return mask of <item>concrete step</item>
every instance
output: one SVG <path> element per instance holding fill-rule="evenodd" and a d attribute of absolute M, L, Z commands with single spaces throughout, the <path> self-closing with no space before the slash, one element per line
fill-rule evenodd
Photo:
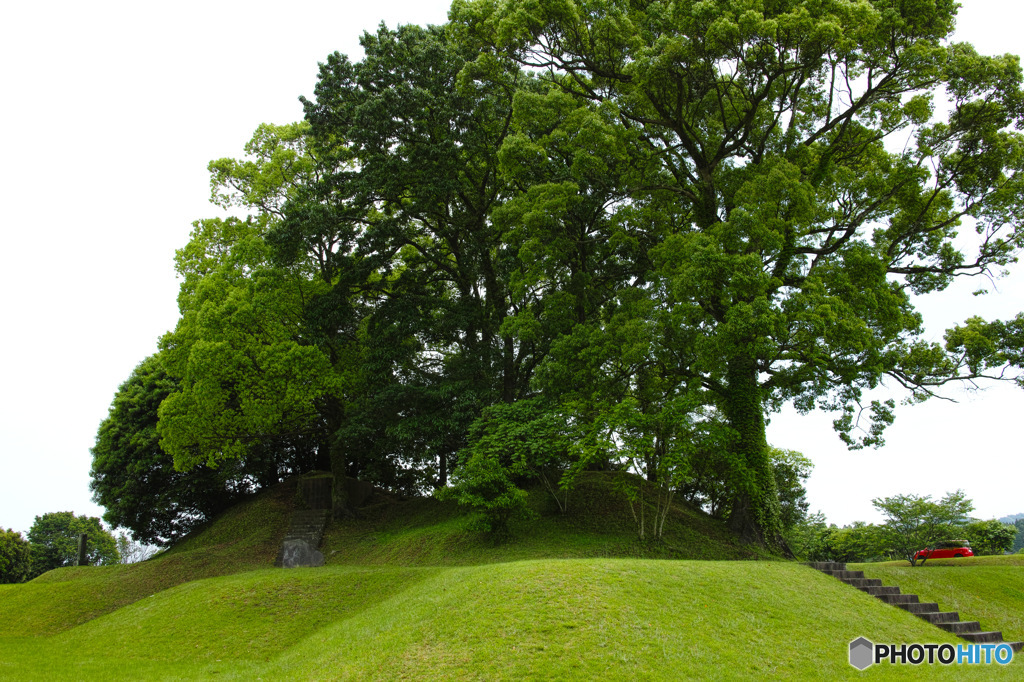
<path fill-rule="evenodd" d="M 959 622 L 959 617 L 958 612 L 926 612 L 914 614 L 915 615 L 936 625 L 947 623 L 955 623 Z"/>
<path fill-rule="evenodd" d="M 862 571 L 847 571 L 845 563 L 835 562 L 809 562 L 805 565 L 828 574 L 881 600 L 910 612 L 944 630 L 972 643 L 996 644 L 1003 643 L 1002 633 L 998 631 L 981 631 L 980 623 L 976 621 L 959 621 L 959 612 L 940 612 L 936 602 L 920 602 L 917 595 L 901 594 L 899 588 L 894 586 L 882 586 L 880 580 L 865 578 Z M 1005 642 L 1017 653 L 1024 651 L 1024 642 Z"/>
<path fill-rule="evenodd" d="M 947 631 L 962 637 L 964 634 L 971 633 L 981 632 L 980 622 L 976 621 L 961 621 L 959 622 L 948 622 L 936 623 L 937 626 Z"/>
<path fill-rule="evenodd" d="M 886 603 L 897 605 L 901 604 L 918 603 L 919 599 L 917 595 L 896 593 L 897 594 L 881 594 L 875 596 Z"/>
<path fill-rule="evenodd" d="M 916 615 L 922 613 L 939 611 L 938 604 L 933 602 L 926 603 L 898 603 L 894 605 Z"/>
<path fill-rule="evenodd" d="M 999 631 L 991 631 L 989 632 L 967 632 L 958 634 L 959 637 L 973 643 L 1003 643 L 1002 633 Z"/>
<path fill-rule="evenodd" d="M 873 596 L 880 597 L 883 595 L 896 595 L 900 594 L 900 588 L 896 586 L 869 586 L 860 588 L 859 589 Z"/>

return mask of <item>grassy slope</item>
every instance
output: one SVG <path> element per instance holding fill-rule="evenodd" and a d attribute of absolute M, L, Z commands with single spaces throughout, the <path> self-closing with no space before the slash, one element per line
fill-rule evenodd
<path fill-rule="evenodd" d="M 665 527 L 665 544 L 639 543 L 629 506 L 615 489 L 615 474 L 592 472 L 585 477 L 570 499 L 568 513 L 560 514 L 551 499 L 540 489 L 531 493 L 530 504 L 540 515 L 538 519 L 524 523 L 509 541 L 497 546 L 478 534 L 466 531 L 467 520 L 454 505 L 441 503 L 432 498 L 408 501 L 398 504 L 382 503 L 363 509 L 361 518 L 333 526 L 325 539 L 323 550 L 329 564 L 438 565 L 468 565 L 543 558 L 629 557 L 720 560 L 771 558 L 766 553 L 741 545 L 721 522 L 682 506 L 673 507 Z"/>
<path fill-rule="evenodd" d="M 0 585 L 0 637 L 20 634 L 49 635 L 83 623 L 171 587 L 189 581 L 262 568 L 272 564 L 287 525 L 287 513 L 291 507 L 291 489 L 281 487 L 231 509 L 204 531 L 146 562 L 125 566 L 61 568 L 47 573 L 25 585 Z"/>
<path fill-rule="evenodd" d="M 322 569 L 269 569 L 284 527 L 292 489 L 285 486 L 225 515 L 204 532 L 154 560 L 135 566 L 58 570 L 26 585 L 0 587 L 0 679 L 283 679 L 454 678 L 463 679 L 576 678 L 649 679 L 761 677 L 804 679 L 861 676 L 846 664 L 846 643 L 861 635 L 878 642 L 958 642 L 924 622 L 805 567 L 780 561 L 668 561 L 617 556 L 698 554 L 722 559 L 748 557 L 714 521 L 680 509 L 672 539 L 685 552 L 645 549 L 630 539 L 632 520 L 611 508 L 598 514 L 608 498 L 599 481 L 575 504 L 579 514 L 541 520 L 530 537 L 497 547 L 463 530 L 464 523 L 447 508 L 425 500 L 378 507 L 357 522 L 339 523 L 326 542 L 332 564 Z M 866 672 L 872 676 L 930 676 L 932 670 L 875 666 Z M 1019 660 L 1007 669 L 960 670 L 961 675 L 1021 677 Z M 1016 612 L 1024 611 L 1024 597 L 1017 597 Z"/>

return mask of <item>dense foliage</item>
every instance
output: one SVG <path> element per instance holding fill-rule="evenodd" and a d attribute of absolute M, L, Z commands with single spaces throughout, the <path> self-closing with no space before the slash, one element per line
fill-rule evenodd
<path fill-rule="evenodd" d="M 6 530 L 0 529 L 0 584 L 13 583 L 20 583 L 27 579 L 31 573 L 32 561 L 31 547 L 29 542 L 23 538 L 21 534 L 10 529 Z"/>
<path fill-rule="evenodd" d="M 578 108 L 607 113 L 607 142 L 593 145 L 599 157 L 620 148 L 628 169 L 618 173 L 618 186 L 629 190 L 632 224 L 657 237 L 644 278 L 628 284 L 653 303 L 648 336 L 659 371 L 707 406 L 730 428 L 725 444 L 734 528 L 749 539 L 774 542 L 782 528 L 764 436 L 764 412 L 792 399 L 802 411 L 818 407 L 842 412 L 835 426 L 851 446 L 878 445 L 894 404 L 871 401 L 874 423 L 859 439 L 853 435 L 866 393 L 888 376 L 923 398 L 944 381 L 983 374 L 988 367 L 1018 360 L 1024 317 L 1007 324 L 972 321 L 949 335 L 947 349 L 915 339 L 922 327 L 909 294 L 943 290 L 955 276 L 983 273 L 1013 261 L 1020 242 L 1022 139 L 1013 129 L 1021 119 L 1020 66 L 1015 58 L 982 58 L 968 45 L 946 46 L 956 12 L 954 3 L 824 3 L 778 2 L 764 7 L 742 2 L 625 3 L 614 0 L 542 1 L 525 4 L 477 0 L 456 3 L 451 14 L 486 50 L 480 64 L 507 58 L 541 72 L 549 91 L 571 98 Z M 954 240 L 963 221 L 973 222 L 980 237 L 968 253 Z M 940 102 L 948 107 L 948 117 L 938 117 Z"/>
<path fill-rule="evenodd" d="M 792 528 L 788 537 L 797 556 L 815 561 L 862 562 L 905 558 L 913 566 L 926 560 L 915 558 L 917 552 L 943 542 L 967 542 L 976 556 L 1002 554 L 1012 549 L 1016 528 L 995 519 L 987 520 L 972 519 L 968 515 L 974 506 L 962 491 L 955 491 L 934 502 L 930 496 L 901 495 L 873 500 L 874 505 L 885 517 L 885 524 L 879 525 L 857 522 L 841 528 L 827 524 L 824 516 L 819 513 L 806 518 Z"/>
<path fill-rule="evenodd" d="M 362 37 L 363 59 L 328 56 L 301 124 L 259 127 L 242 158 L 211 162 L 213 201 L 244 215 L 197 222 L 190 243 L 178 252 L 181 320 L 160 343 L 166 390 L 155 413 L 160 454 L 182 471 L 215 465 L 262 486 L 271 461 L 282 471 L 310 463 L 405 494 L 447 487 L 500 528 L 521 511 L 523 481 L 539 478 L 564 510 L 577 472 L 588 469 L 624 469 L 638 475 L 628 492 L 640 535 L 659 535 L 665 512 L 677 492 L 721 516 L 747 541 L 784 548 L 784 537 L 805 515 L 800 460 L 781 461 L 765 440 L 765 414 L 786 404 L 839 412 L 835 427 L 850 447 L 879 446 L 895 405 L 872 394 L 887 379 L 921 401 L 949 381 L 1012 377 L 1024 346 L 1024 315 L 1003 323 L 972 318 L 947 334 L 945 346 L 925 341 L 912 295 L 942 291 L 957 277 L 994 274 L 1014 261 L 1024 239 L 1018 217 L 1024 214 L 1024 96 L 1016 57 L 982 57 L 969 45 L 949 43 L 957 7 L 947 0 L 914 3 L 781 0 L 764 6 L 737 0 L 663 3 L 614 0 L 455 1 L 448 26 L 384 28 Z M 103 457 L 158 457 L 148 430 L 144 455 L 114 441 Z M 345 485 L 335 485 L 335 512 L 346 512 Z M 139 428 L 151 429 L 155 395 Z"/>
<path fill-rule="evenodd" d="M 1012 549 L 1017 531 L 1015 526 L 1003 523 L 995 519 L 985 521 L 977 520 L 968 523 L 964 528 L 964 536 L 968 540 L 975 555 L 1000 555 Z"/>
<path fill-rule="evenodd" d="M 92 454 L 91 488 L 96 502 L 106 508 L 104 519 L 112 526 L 130 530 L 135 541 L 146 544 L 167 545 L 189 533 L 244 497 L 289 475 L 313 468 L 316 455 L 298 439 L 266 438 L 243 459 L 229 460 L 212 469 L 204 464 L 183 471 L 176 469 L 173 458 L 161 447 L 157 430 L 158 410 L 162 402 L 178 388 L 179 382 L 168 375 L 158 354 L 144 360 L 120 387 L 113 400 L 108 417 L 100 425 Z"/>

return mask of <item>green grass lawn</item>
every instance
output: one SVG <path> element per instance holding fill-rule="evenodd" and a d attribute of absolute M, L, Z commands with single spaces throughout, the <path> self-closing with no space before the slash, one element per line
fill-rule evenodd
<path fill-rule="evenodd" d="M 858 677 L 926 677 L 935 673 L 925 668 L 875 666 L 859 674 L 846 662 L 848 642 L 862 635 L 876 642 L 958 642 L 954 638 L 916 618 L 805 567 L 787 562 L 672 561 L 637 559 L 568 559 L 527 561 L 456 567 L 327 567 L 320 569 L 266 569 L 184 583 L 54 635 L 0 638 L 0 678 L 7 679 L 560 679 L 838 679 Z M 1007 668 L 959 669 L 958 677 L 1021 676 L 1019 660 Z"/>
<path fill-rule="evenodd" d="M 424 500 L 382 505 L 357 520 L 337 522 L 324 544 L 331 563 L 320 569 L 270 569 L 285 527 L 293 487 L 273 490 L 224 515 L 204 531 L 150 561 L 130 566 L 58 569 L 26 585 L 0 586 L 0 680 L 267 679 L 570 679 L 779 679 L 930 678 L 942 672 L 970 678 L 1024 678 L 1024 663 L 936 671 L 931 667 L 876 665 L 861 674 L 847 664 L 848 642 L 862 635 L 876 642 L 959 643 L 955 638 L 913 616 L 797 563 L 771 559 L 740 547 L 716 521 L 684 508 L 674 513 L 669 547 L 636 543 L 629 520 L 601 494 L 599 481 L 590 498 L 581 494 L 575 516 L 544 516 L 531 530 L 500 546 L 465 530 L 465 522 L 451 508 Z M 968 578 L 989 564 L 981 562 L 945 571 L 935 567 L 916 571 L 933 577 L 953 576 L 982 603 L 990 598 L 979 584 L 1018 585 L 1007 572 Z M 983 625 L 1004 631 L 1021 610 L 1019 593 L 1015 614 L 1011 603 Z M 606 504 L 604 521 L 594 521 Z"/>

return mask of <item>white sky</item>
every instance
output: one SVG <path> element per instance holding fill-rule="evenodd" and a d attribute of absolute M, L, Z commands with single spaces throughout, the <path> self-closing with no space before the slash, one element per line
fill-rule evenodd
<path fill-rule="evenodd" d="M 237 155 L 260 122 L 286 123 L 302 118 L 298 95 L 312 96 L 319 61 L 335 50 L 358 57 L 358 35 L 380 23 L 444 23 L 448 0 L 353 2 L 184 1 L 168 5 L 136 2 L 64 2 L 7 4 L 0 12 L 0 123 L 7 132 L 5 162 L 0 169 L 0 197 L 7 209 L 0 219 L 0 527 L 27 531 L 36 515 L 59 510 L 101 516 L 89 493 L 90 448 L 115 391 L 177 319 L 173 250 L 186 244 L 193 220 L 218 214 L 208 201 L 208 160 Z M 848 453 L 831 430 L 831 416 L 783 414 L 775 417 L 768 433 L 772 444 L 806 453 L 817 465 L 807 487 L 812 507 L 838 523 L 878 520 L 869 500 L 902 492 L 935 495 L 963 487 L 983 518 L 1023 512 L 1021 447 L 1013 435 L 1024 413 L 1024 391 L 1001 385 L 954 404 L 936 402 L 899 410 L 885 449 Z M 1018 4 L 1005 0 L 964 0 L 959 38 L 973 42 L 983 53 L 1024 52 Z M 943 328 L 972 314 L 1007 318 L 1024 308 L 1024 276 L 1001 282 L 1000 292 L 977 300 L 964 293 L 927 302 L 923 309 L 937 341 Z"/>

